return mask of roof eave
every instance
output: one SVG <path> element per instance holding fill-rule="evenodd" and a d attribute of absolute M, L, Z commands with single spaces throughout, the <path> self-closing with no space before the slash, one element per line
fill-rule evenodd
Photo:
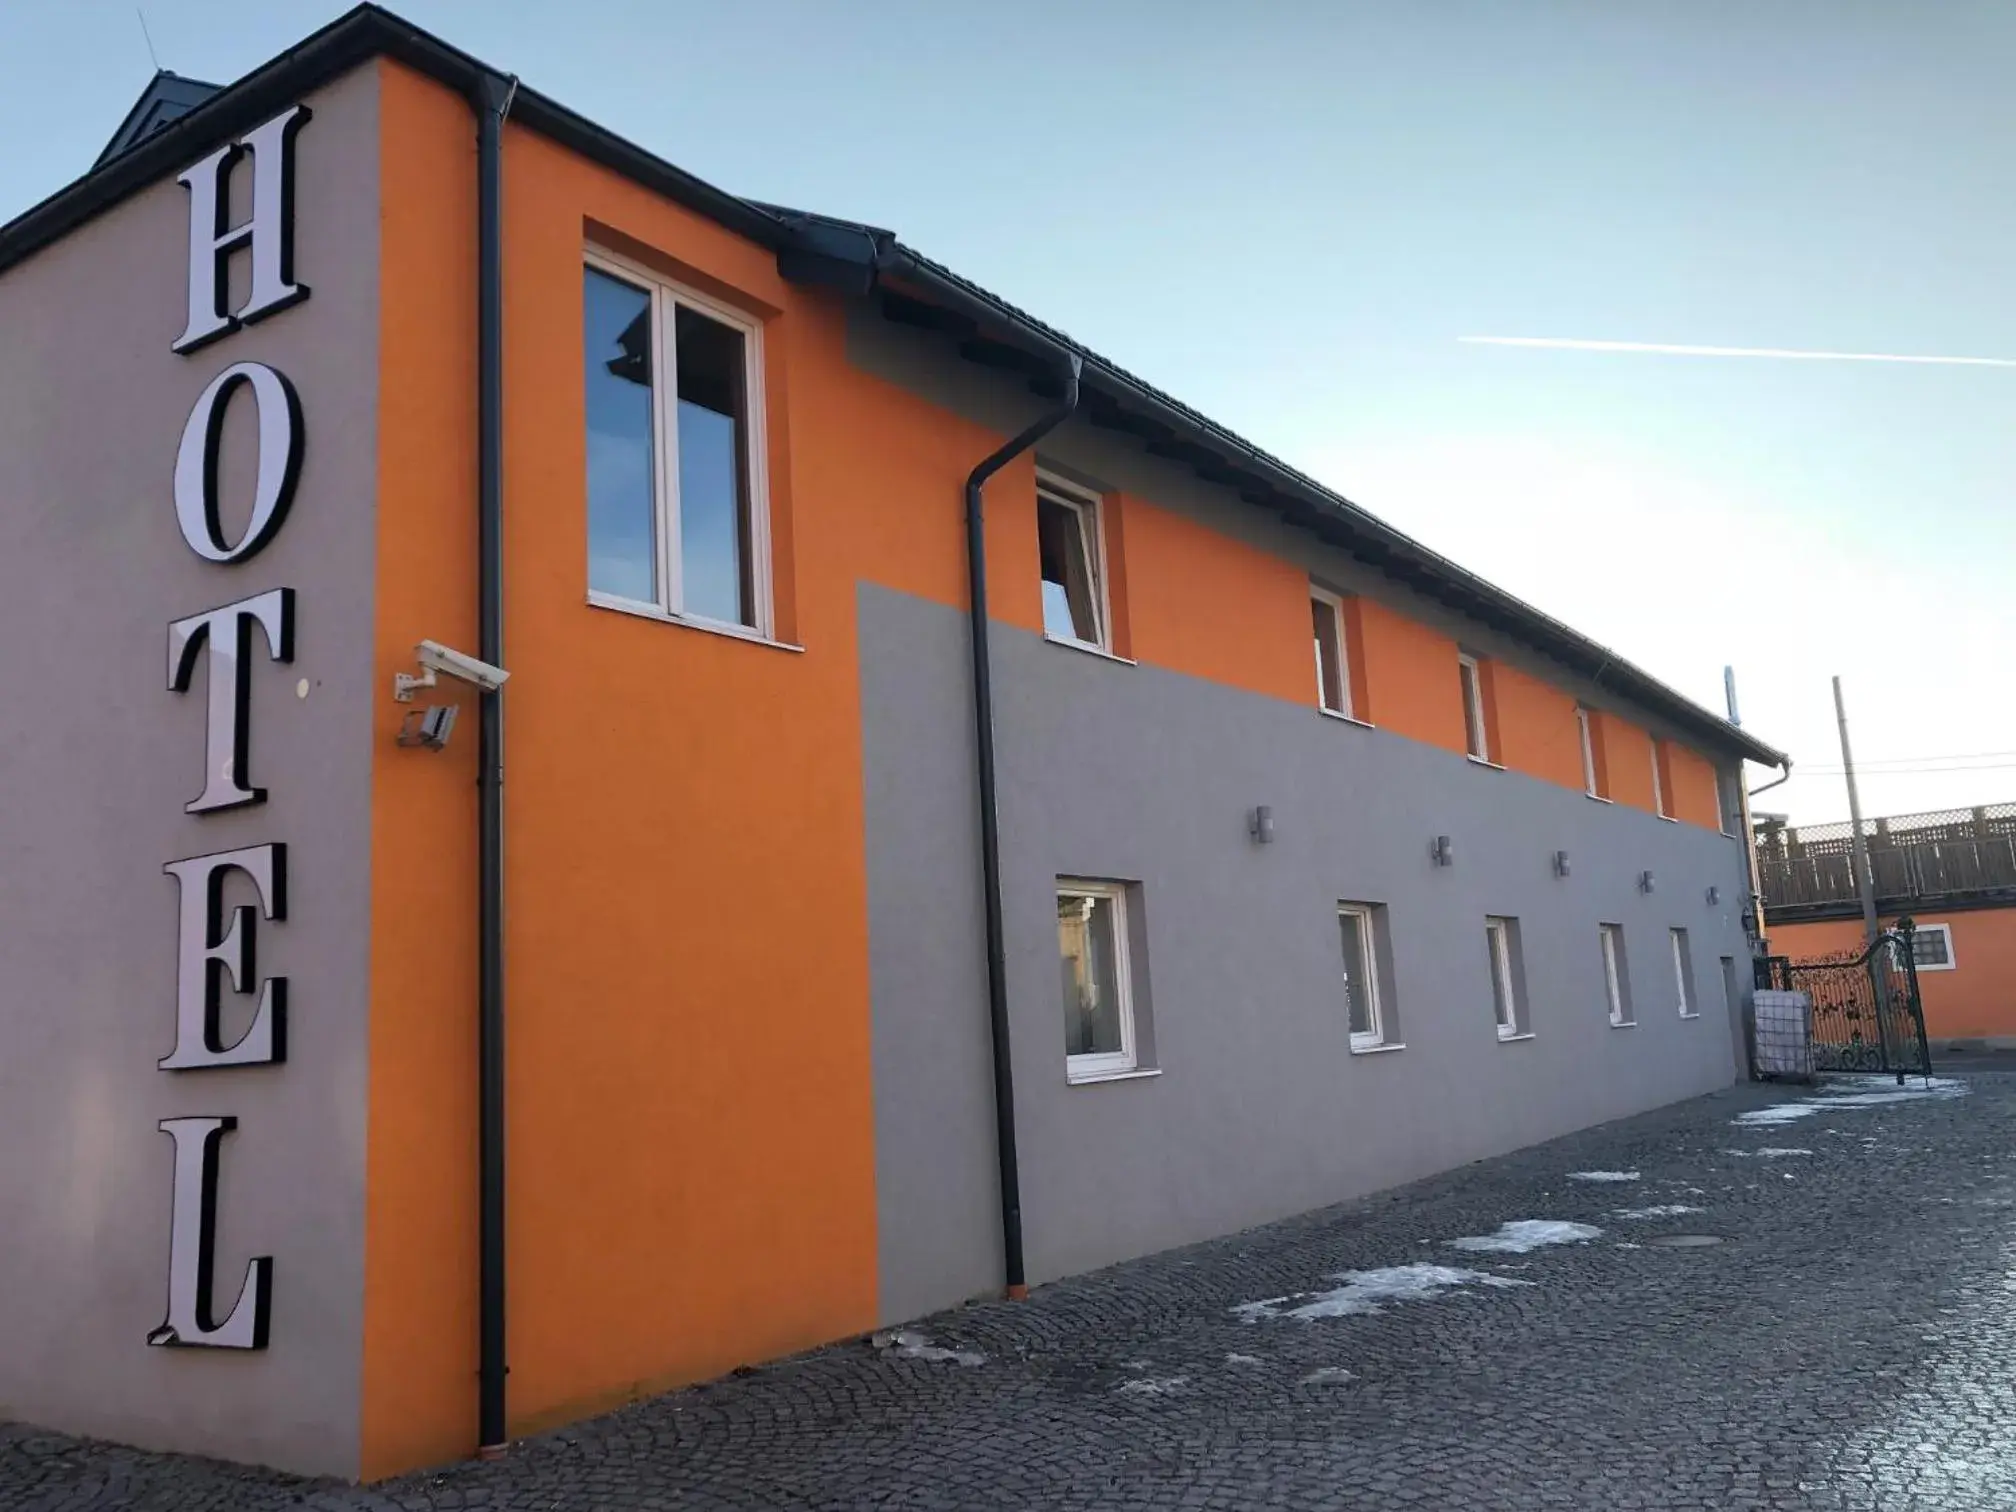
<path fill-rule="evenodd" d="M 1713 713 L 1591 639 L 1410 538 L 1382 520 L 1074 342 L 908 248 L 861 228 L 880 276 L 927 291 L 982 322 L 1009 329 L 1058 366 L 1074 355 L 1083 362 L 1085 384 L 1149 415 L 1172 430 L 1229 456 L 1237 467 L 1310 517 L 1300 522 L 1331 526 L 1338 543 L 1472 618 L 1501 629 L 1726 752 L 1770 766 L 1787 766 L 1790 757 Z"/>
<path fill-rule="evenodd" d="M 271 117 L 303 95 L 378 57 L 389 57 L 461 93 L 473 96 L 484 80 L 511 77 L 375 5 L 363 3 L 127 151 L 96 168 L 0 227 L 0 273 Z M 668 163 L 533 90 L 518 87 L 512 97 L 511 119 L 767 247 L 780 247 L 790 236 L 781 219 Z"/>

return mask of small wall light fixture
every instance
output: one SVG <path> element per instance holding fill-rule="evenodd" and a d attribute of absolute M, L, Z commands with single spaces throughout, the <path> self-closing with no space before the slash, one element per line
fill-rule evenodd
<path fill-rule="evenodd" d="M 1274 821 L 1271 805 L 1260 805 L 1250 811 L 1248 817 L 1249 834 L 1254 843 L 1263 845 L 1271 843 L 1274 838 Z"/>
<path fill-rule="evenodd" d="M 1639 875 L 1638 884 L 1640 891 L 1647 894 L 1655 892 L 1655 878 L 1652 871 L 1646 870 Z"/>
<path fill-rule="evenodd" d="M 1706 901 L 1709 906 L 1719 905 L 1720 899 L 1719 887 L 1711 884 L 1706 890 Z"/>
<path fill-rule="evenodd" d="M 1438 835 L 1431 841 L 1429 849 L 1431 860 L 1434 865 L 1446 867 L 1453 865 L 1453 845 L 1450 835 Z"/>
<path fill-rule="evenodd" d="M 1567 878 L 1571 872 L 1570 854 L 1565 850 L 1558 850 L 1553 853 L 1552 863 L 1554 874 L 1560 878 Z"/>

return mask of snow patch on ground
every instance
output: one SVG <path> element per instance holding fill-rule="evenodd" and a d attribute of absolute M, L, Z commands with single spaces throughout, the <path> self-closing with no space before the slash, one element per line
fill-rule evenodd
<path fill-rule="evenodd" d="M 1450 1246 L 1470 1251 L 1523 1254 L 1544 1246 L 1582 1242 L 1599 1237 L 1602 1231 L 1590 1225 L 1554 1220 L 1519 1220 L 1503 1223 L 1495 1234 L 1486 1236 L 1466 1236 L 1447 1241 Z"/>
<path fill-rule="evenodd" d="M 1264 1365 L 1264 1360 L 1260 1357 L 1249 1354 L 1235 1352 L 1225 1355 L 1225 1364 L 1243 1367 L 1254 1367 Z"/>
<path fill-rule="evenodd" d="M 873 1347 L 899 1358 L 911 1359 L 932 1363 L 951 1363 L 966 1367 L 978 1366 L 985 1363 L 985 1356 L 978 1352 L 946 1348 L 934 1345 L 926 1335 L 913 1330 L 896 1330 L 876 1333 L 871 1340 Z"/>
<path fill-rule="evenodd" d="M 1144 1396 L 1164 1396 L 1177 1394 L 1188 1386 L 1190 1379 L 1187 1375 L 1161 1378 L 1142 1378 L 1123 1382 L 1118 1389 L 1121 1393 Z"/>
<path fill-rule="evenodd" d="M 1791 1147 L 1761 1147 L 1754 1150 L 1727 1149 L 1724 1153 L 1738 1158 L 1780 1158 L 1810 1156 L 1814 1154 L 1813 1150 L 1807 1148 Z"/>
<path fill-rule="evenodd" d="M 1449 1291 L 1473 1285 L 1500 1288 L 1525 1286 L 1531 1283 L 1473 1270 L 1429 1264 L 1413 1264 L 1362 1271 L 1340 1272 L 1330 1278 L 1343 1284 L 1327 1291 L 1298 1293 L 1239 1304 L 1230 1310 L 1248 1322 L 1279 1318 L 1309 1320 L 1380 1312 L 1389 1302 L 1429 1300 Z"/>
<path fill-rule="evenodd" d="M 1731 1121 L 1733 1125 L 1741 1127 L 1774 1127 L 1792 1123 L 1811 1116 L 1820 1109 L 1807 1103 L 1773 1104 L 1764 1108 L 1747 1111 Z"/>
<path fill-rule="evenodd" d="M 1569 1179 L 1590 1182 L 1635 1182 L 1641 1179 L 1638 1170 L 1624 1171 L 1598 1171 L 1581 1171 L 1569 1173 Z"/>
<path fill-rule="evenodd" d="M 1853 1078 L 1825 1083 L 1817 1096 L 1792 1103 L 1772 1105 L 1740 1114 L 1732 1123 L 1746 1128 L 1784 1125 L 1832 1109 L 1878 1107 L 1925 1100 L 1944 1100 L 1965 1096 L 1969 1089 L 1962 1079 L 1923 1077 L 1899 1087 L 1881 1078 Z"/>
<path fill-rule="evenodd" d="M 1355 1374 L 1346 1368 L 1333 1366 L 1317 1368 L 1301 1378 L 1300 1384 L 1309 1385 L 1342 1384 L 1356 1379 Z"/>
<path fill-rule="evenodd" d="M 1611 1217 L 1628 1220 L 1649 1220 L 1703 1212 L 1704 1208 L 1686 1204 L 1672 1203 L 1636 1208 L 1613 1210 Z"/>

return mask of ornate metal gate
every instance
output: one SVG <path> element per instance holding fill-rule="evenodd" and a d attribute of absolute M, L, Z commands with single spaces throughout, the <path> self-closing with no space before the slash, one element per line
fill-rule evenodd
<path fill-rule="evenodd" d="M 1894 1073 L 1901 1084 L 1907 1074 L 1930 1074 L 1931 1069 L 1913 948 L 1914 925 L 1908 917 L 1863 950 L 1807 960 L 1772 957 L 1767 960 L 1768 985 L 1807 994 L 1809 1001 L 1814 1070 Z"/>

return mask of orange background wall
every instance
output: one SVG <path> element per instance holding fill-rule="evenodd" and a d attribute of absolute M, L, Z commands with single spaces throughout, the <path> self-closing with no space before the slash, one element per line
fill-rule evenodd
<path fill-rule="evenodd" d="M 856 591 L 862 581 L 964 607 L 963 477 L 1002 437 L 849 364 L 838 300 L 784 284 L 765 250 L 515 126 L 505 133 L 507 848 L 510 1394 L 513 1432 L 872 1326 L 877 1270 Z M 364 1467 L 371 1476 L 468 1452 L 475 1418 L 474 709 L 446 753 L 398 750 L 390 702 L 376 730 Z M 647 254 L 763 321 L 774 586 L 782 650 L 587 605 L 580 256 L 588 239 Z M 378 660 L 386 685 L 422 636 L 475 645 L 473 126 L 459 96 L 384 63 Z M 1314 707 L 1306 571 L 1133 495 L 1107 499 L 1115 648 L 1145 662 Z M 1459 753 L 1466 743 L 1454 640 L 1377 601 L 1352 603 L 1359 714 L 1396 733 Z M 990 605 L 1002 622 L 1041 631 L 1033 459 L 1025 455 L 996 475 L 986 494 Z M 1580 790 L 1573 699 L 1502 664 L 1491 675 L 1502 761 Z M 1611 720 L 1611 767 L 1623 800 L 1651 806 L 1644 733 Z"/>
<path fill-rule="evenodd" d="M 2016 908 L 1913 914 L 1916 923 L 1950 926 L 1954 970 L 1919 970 L 1918 977 L 1929 1039 L 2016 1037 Z M 1860 918 L 1785 925 L 1771 922 L 1767 916 L 1767 931 L 1772 953 L 1799 959 L 1861 949 L 1865 938 Z M 1880 919 L 1885 929 L 1895 925 L 1895 915 Z"/>

